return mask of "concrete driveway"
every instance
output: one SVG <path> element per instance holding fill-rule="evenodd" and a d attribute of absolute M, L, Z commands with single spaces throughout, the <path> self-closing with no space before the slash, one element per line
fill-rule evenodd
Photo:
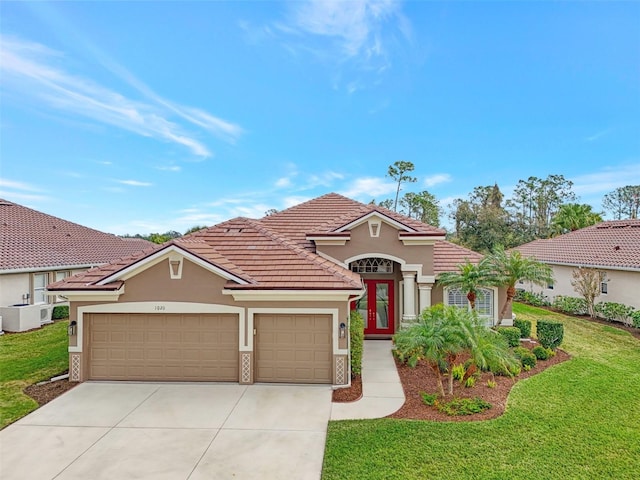
<path fill-rule="evenodd" d="M 331 387 L 325 386 L 250 385 L 220 384 L 88 383 L 82 384 L 0 432 L 0 479 L 11 479 L 171 479 L 320 479 L 327 425 L 331 409 Z"/>

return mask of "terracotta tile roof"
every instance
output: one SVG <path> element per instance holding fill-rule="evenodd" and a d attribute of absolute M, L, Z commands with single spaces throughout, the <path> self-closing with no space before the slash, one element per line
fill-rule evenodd
<path fill-rule="evenodd" d="M 49 290 L 77 289 L 81 290 L 108 289 L 118 289 L 121 283 L 99 286 L 99 282 L 171 245 L 176 245 L 205 261 L 248 283 L 244 284 L 230 280 L 225 287 L 229 289 L 265 289 L 362 290 L 362 281 L 359 275 L 316 254 L 314 243 L 306 240 L 306 235 L 312 231 L 321 234 L 336 235 L 338 229 L 353 222 L 374 211 L 386 215 L 405 226 L 409 235 L 444 235 L 444 231 L 374 205 L 366 205 L 336 194 L 329 194 L 259 220 L 236 218 L 213 226 L 114 262 L 49 286 Z M 445 241 L 437 240 L 435 246 L 434 262 L 436 273 L 452 270 L 467 257 L 472 261 L 479 261 L 481 255 Z"/>
<path fill-rule="evenodd" d="M 0 198 L 0 271 L 35 270 L 42 268 L 62 268 L 74 266 L 82 267 L 103 264 L 121 257 L 128 256 L 149 246 L 151 242 L 135 239 L 125 239 L 73 223 L 20 205 Z"/>
<path fill-rule="evenodd" d="M 314 243 L 306 239 L 306 234 L 329 234 L 375 211 L 392 219 L 406 226 L 408 231 L 421 232 L 427 234 L 434 234 L 445 235 L 445 231 L 392 211 L 372 204 L 364 204 L 335 193 L 329 193 L 264 218 L 260 220 L 265 225 L 291 239 L 308 250 L 315 251 Z"/>
<path fill-rule="evenodd" d="M 447 241 L 436 241 L 434 248 L 434 274 L 437 275 L 440 273 L 451 271 L 457 271 L 457 266 L 462 263 L 467 259 L 472 263 L 476 264 L 483 258 L 482 254 L 476 252 Z"/>
<path fill-rule="evenodd" d="M 640 270 L 640 219 L 635 220 L 627 220 L 607 221 L 550 239 L 537 240 L 514 248 L 524 255 L 534 257 L 540 261 L 560 264 L 629 269 Z"/>
<path fill-rule="evenodd" d="M 50 285 L 48 290 L 116 290 L 122 282 L 116 282 L 98 286 L 99 282 L 122 270 L 171 245 L 176 245 L 206 261 L 248 282 L 246 285 L 231 281 L 227 282 L 226 288 L 235 289 L 282 289 L 361 290 L 362 282 L 358 275 L 302 248 L 290 240 L 269 229 L 258 221 L 245 218 L 236 218 L 186 236 L 149 249 L 132 256 Z"/>

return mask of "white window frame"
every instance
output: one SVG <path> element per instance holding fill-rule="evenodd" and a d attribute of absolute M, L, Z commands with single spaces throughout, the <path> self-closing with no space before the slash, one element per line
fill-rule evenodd
<path fill-rule="evenodd" d="M 601 282 L 600 287 L 600 293 L 603 295 L 607 295 L 608 293 L 608 282 L 609 281 L 605 280 Z"/>
<path fill-rule="evenodd" d="M 49 303 L 46 293 L 46 289 L 49 283 L 49 273 L 43 273 L 34 273 L 32 279 L 33 277 L 33 283 L 32 304 L 36 304 Z M 44 279 L 43 285 L 39 287 L 37 280 L 39 277 Z"/>
<path fill-rule="evenodd" d="M 394 262 L 388 259 L 376 257 L 366 257 L 354 261 L 350 263 L 350 270 L 356 273 L 369 273 L 390 274 L 394 274 Z"/>
<path fill-rule="evenodd" d="M 447 287 L 443 289 L 443 296 L 444 304 L 450 306 L 455 306 L 459 308 L 465 308 L 464 302 L 468 311 L 471 311 L 471 306 L 465 294 L 458 288 Z M 490 303 L 490 314 L 481 314 L 478 310 L 479 305 L 478 301 L 482 295 L 478 295 L 476 302 L 476 311 L 479 317 L 483 319 L 490 320 L 494 325 L 498 309 L 497 303 L 498 299 L 498 293 L 496 288 L 481 288 L 480 291 L 489 292 L 491 300 Z M 449 302 L 449 293 L 454 291 L 461 296 L 461 300 L 460 304 L 453 304 Z"/>

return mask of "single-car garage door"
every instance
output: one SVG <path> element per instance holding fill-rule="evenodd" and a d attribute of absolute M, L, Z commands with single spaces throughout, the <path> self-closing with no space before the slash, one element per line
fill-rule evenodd
<path fill-rule="evenodd" d="M 237 315 L 219 314 L 119 314 L 91 314 L 86 316 L 85 326 L 88 331 L 87 347 L 89 354 L 88 377 L 93 380 L 141 380 L 164 381 L 238 381 L 238 334 L 239 324 Z"/>
<path fill-rule="evenodd" d="M 261 382 L 310 383 L 332 383 L 332 358 L 331 331 L 332 317 L 328 315 L 260 314 L 255 316 L 256 340 L 255 344 L 256 364 L 256 381 Z"/>

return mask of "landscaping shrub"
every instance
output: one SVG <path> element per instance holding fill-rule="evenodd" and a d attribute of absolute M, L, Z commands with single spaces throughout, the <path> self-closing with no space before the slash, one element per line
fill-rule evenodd
<path fill-rule="evenodd" d="M 510 347 L 516 347 L 520 345 L 521 332 L 519 328 L 515 327 L 498 327 L 497 332 L 501 334 L 507 341 Z"/>
<path fill-rule="evenodd" d="M 352 310 L 350 314 L 350 323 L 349 327 L 351 348 L 351 376 L 361 375 L 362 369 L 362 360 L 364 336 L 364 322 L 362 317 L 357 310 Z"/>
<path fill-rule="evenodd" d="M 497 382 L 494 380 L 488 380 L 487 383 L 487 387 L 492 389 L 496 387 L 497 386 Z"/>
<path fill-rule="evenodd" d="M 471 376 L 467 378 L 464 384 L 465 388 L 471 388 L 475 386 L 476 382 L 476 378 L 475 376 Z"/>
<path fill-rule="evenodd" d="M 584 298 L 558 295 L 555 298 L 552 305 L 553 307 L 562 312 L 572 315 L 588 315 L 588 308 L 586 300 Z"/>
<path fill-rule="evenodd" d="M 421 392 L 420 394 L 423 402 L 425 405 L 432 406 L 435 404 L 438 397 L 438 393 L 430 394 L 429 394 L 425 392 Z"/>
<path fill-rule="evenodd" d="M 604 319 L 611 322 L 620 322 L 630 326 L 632 322 L 631 318 L 634 308 L 623 304 L 612 302 L 600 302 L 594 306 L 594 310 L 597 317 Z"/>
<path fill-rule="evenodd" d="M 523 303 L 538 307 L 550 306 L 550 302 L 544 296 L 542 293 L 534 293 L 522 290 L 518 290 L 513 300 Z"/>
<path fill-rule="evenodd" d="M 54 306 L 52 313 L 52 320 L 67 319 L 69 316 L 69 306 L 65 305 Z"/>
<path fill-rule="evenodd" d="M 531 321 L 524 319 L 517 319 L 517 317 L 514 321 L 514 326 L 520 330 L 521 339 L 522 338 L 529 338 L 531 335 L 532 324 Z"/>
<path fill-rule="evenodd" d="M 472 415 L 473 414 L 482 412 L 492 407 L 491 404 L 478 397 L 474 397 L 473 399 L 467 398 L 454 399 L 450 402 L 438 404 L 438 410 L 450 416 Z"/>
<path fill-rule="evenodd" d="M 640 328 L 640 310 L 637 310 L 631 313 L 631 319 L 633 327 L 638 328 Z"/>
<path fill-rule="evenodd" d="M 536 365 L 537 361 L 536 356 L 528 349 L 524 347 L 516 347 L 513 352 L 520 361 L 522 365 L 525 370 L 532 368 Z"/>
<path fill-rule="evenodd" d="M 562 343 L 564 334 L 564 325 L 561 323 L 553 321 L 541 319 L 537 321 L 537 336 L 540 343 L 543 347 L 552 349 L 554 350 Z"/>
<path fill-rule="evenodd" d="M 454 380 L 457 380 L 462 381 L 464 378 L 466 371 L 465 366 L 462 364 L 457 364 L 452 367 L 452 371 L 451 373 L 452 375 Z"/>
<path fill-rule="evenodd" d="M 548 350 L 541 345 L 538 345 L 532 349 L 532 352 L 538 360 L 547 360 L 550 356 Z"/>

